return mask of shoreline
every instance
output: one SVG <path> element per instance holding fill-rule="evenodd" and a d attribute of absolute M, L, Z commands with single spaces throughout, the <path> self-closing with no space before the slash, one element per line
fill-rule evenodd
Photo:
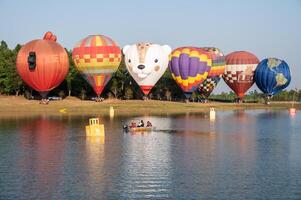
<path fill-rule="evenodd" d="M 241 103 L 243 104 L 232 103 L 210 102 L 205 104 L 198 102 L 188 102 L 190 103 L 168 101 L 150 100 L 145 101 L 141 100 L 126 100 L 108 99 L 102 102 L 96 102 L 88 100 L 81 100 L 75 97 L 68 97 L 62 100 L 50 101 L 48 105 L 43 105 L 39 104 L 39 100 L 28 100 L 21 96 L 0 96 L 0 117 L 11 116 L 19 116 L 48 115 L 54 116 L 67 115 L 97 115 L 108 116 L 110 107 L 113 106 L 116 115 L 137 115 L 141 114 L 156 115 L 189 113 L 208 112 L 210 107 L 214 107 L 216 110 L 221 111 L 247 109 L 245 110 L 260 109 L 274 110 L 281 109 L 288 109 L 292 107 L 292 102 L 273 102 L 269 105 L 261 103 Z M 301 107 L 301 103 L 295 103 L 294 106 L 298 111 Z"/>

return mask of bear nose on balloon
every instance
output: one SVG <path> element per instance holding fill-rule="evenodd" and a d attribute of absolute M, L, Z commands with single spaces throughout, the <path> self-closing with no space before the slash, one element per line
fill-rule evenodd
<path fill-rule="evenodd" d="M 142 70 L 143 69 L 146 67 L 143 65 L 138 65 L 138 69 Z"/>

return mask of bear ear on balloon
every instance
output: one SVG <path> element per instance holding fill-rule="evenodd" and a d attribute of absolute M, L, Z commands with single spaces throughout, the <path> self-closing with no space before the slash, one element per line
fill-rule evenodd
<path fill-rule="evenodd" d="M 162 47 L 164 50 L 166 54 L 167 52 L 168 56 L 172 51 L 171 47 L 168 45 L 163 45 Z"/>
<path fill-rule="evenodd" d="M 161 46 L 162 48 L 165 52 L 165 53 L 170 54 L 172 50 L 170 46 L 168 45 L 163 45 Z M 127 45 L 123 47 L 122 51 L 125 56 L 126 54 L 126 53 L 131 46 L 136 46 L 136 44 L 134 45 Z"/>
<path fill-rule="evenodd" d="M 124 55 L 125 55 L 127 51 L 131 46 L 132 45 L 127 45 L 123 47 L 122 51 Z"/>

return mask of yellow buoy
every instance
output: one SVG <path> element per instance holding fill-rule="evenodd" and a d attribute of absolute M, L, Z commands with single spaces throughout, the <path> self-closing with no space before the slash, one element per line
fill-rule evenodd
<path fill-rule="evenodd" d="M 92 118 L 90 119 L 89 120 L 89 125 L 86 126 L 86 136 L 100 137 L 104 137 L 105 135 L 104 129 L 104 125 L 103 124 L 99 124 L 99 118 Z"/>
<path fill-rule="evenodd" d="M 66 113 L 67 109 L 63 108 L 64 109 L 60 109 L 59 112 L 62 113 Z"/>
<path fill-rule="evenodd" d="M 211 121 L 215 121 L 216 113 L 215 114 L 215 109 L 214 108 L 210 108 L 210 119 Z"/>

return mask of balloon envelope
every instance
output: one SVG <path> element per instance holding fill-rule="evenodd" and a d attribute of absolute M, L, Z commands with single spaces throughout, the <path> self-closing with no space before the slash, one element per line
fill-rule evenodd
<path fill-rule="evenodd" d="M 153 87 L 162 76 L 166 70 L 168 66 L 168 57 L 171 51 L 171 49 L 168 45 L 164 45 L 154 44 L 146 42 L 142 42 L 136 44 L 130 45 L 126 45 L 123 49 L 126 67 L 129 73 L 139 86 L 144 94 L 144 95 L 148 95 Z"/>
<path fill-rule="evenodd" d="M 204 96 L 206 98 L 208 98 L 216 86 L 219 82 L 221 78 L 220 76 L 214 76 L 216 77 L 206 78 L 204 82 L 200 84 L 199 89 L 200 94 Z"/>
<path fill-rule="evenodd" d="M 291 76 L 290 71 L 288 64 L 284 61 L 276 58 L 269 58 L 262 60 L 258 65 L 255 71 L 255 80 L 256 84 L 260 90 L 264 93 L 268 95 L 273 95 L 279 92 L 288 86 L 291 80 Z"/>
<path fill-rule="evenodd" d="M 121 51 L 119 47 L 113 40 L 108 37 L 101 35 L 91 35 L 78 42 L 75 46 L 73 50 L 72 57 L 74 61 L 76 67 L 82 75 L 87 81 L 91 86 L 97 95 L 99 96 L 110 79 L 112 75 L 117 69 L 120 64 L 121 60 Z"/>
<path fill-rule="evenodd" d="M 60 45 L 56 42 L 56 37 L 51 32 L 47 32 L 49 39 L 39 39 L 31 41 L 22 46 L 18 54 L 16 64 L 18 73 L 26 84 L 41 94 L 44 99 L 48 92 L 59 85 L 64 79 L 68 72 L 69 66 L 68 56 L 66 50 Z"/>
<path fill-rule="evenodd" d="M 200 84 L 199 89 L 200 94 L 207 98 L 210 95 L 217 85 L 224 72 L 226 63 L 225 61 L 225 57 L 223 53 L 220 49 L 213 47 L 202 47 L 202 48 L 210 53 L 212 60 L 212 66 L 209 72 L 208 76 L 204 82 Z"/>
<path fill-rule="evenodd" d="M 240 99 L 242 99 L 246 91 L 253 85 L 254 81 L 254 72 L 259 61 L 257 57 L 251 53 L 244 51 L 238 51 L 230 53 L 226 57 L 226 64 L 225 71 L 223 75 L 223 78 L 226 83 L 236 94 Z"/>
<path fill-rule="evenodd" d="M 174 50 L 170 55 L 169 68 L 171 72 L 173 78 L 180 87 L 184 93 L 188 99 L 191 95 L 198 87 L 207 77 L 212 65 L 212 60 L 210 54 L 206 51 L 200 48 L 190 47 L 182 47 Z"/>

